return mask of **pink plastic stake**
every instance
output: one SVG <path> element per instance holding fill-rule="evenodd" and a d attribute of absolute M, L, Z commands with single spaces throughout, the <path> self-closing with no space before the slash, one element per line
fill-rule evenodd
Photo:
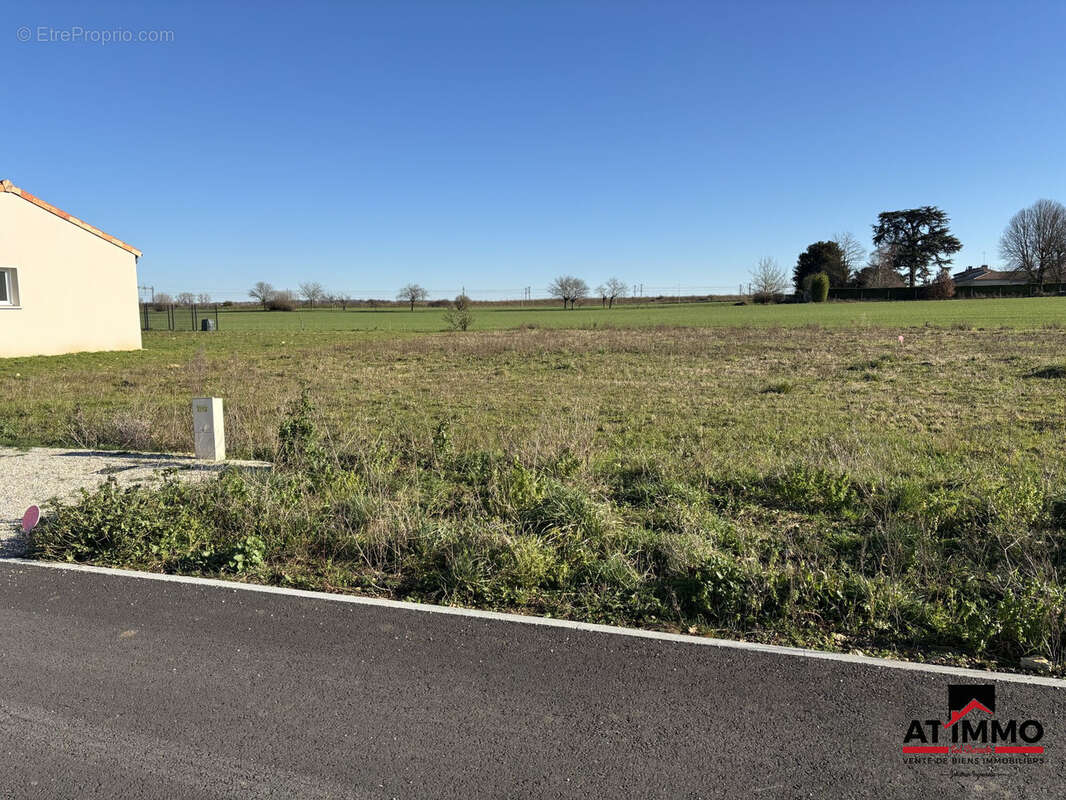
<path fill-rule="evenodd" d="M 40 508 L 36 505 L 31 505 L 24 514 L 21 521 L 23 531 L 30 531 L 38 524 L 40 517 Z"/>

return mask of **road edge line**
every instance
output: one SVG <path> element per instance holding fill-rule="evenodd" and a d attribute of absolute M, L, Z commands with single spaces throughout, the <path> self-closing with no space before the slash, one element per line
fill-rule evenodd
<path fill-rule="evenodd" d="M 76 563 L 43 561 L 23 558 L 0 558 L 0 565 L 13 564 L 24 566 L 193 585 L 237 591 L 244 591 L 425 613 L 432 613 L 619 636 L 776 655 L 816 659 L 886 669 L 931 673 L 985 680 L 1066 688 L 1066 680 L 1043 676 L 982 670 L 802 648 L 673 633 L 546 617 L 422 603 L 356 595 L 333 593 L 201 577 L 148 572 Z"/>

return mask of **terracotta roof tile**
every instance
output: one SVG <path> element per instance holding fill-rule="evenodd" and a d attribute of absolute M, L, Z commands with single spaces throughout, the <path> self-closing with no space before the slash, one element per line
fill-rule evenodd
<path fill-rule="evenodd" d="M 7 192 L 15 194 L 47 211 L 56 215 L 89 232 L 131 253 L 139 258 L 143 253 L 132 246 L 73 216 L 68 213 L 17 187 L 8 179 L 0 181 L 0 192 Z"/>

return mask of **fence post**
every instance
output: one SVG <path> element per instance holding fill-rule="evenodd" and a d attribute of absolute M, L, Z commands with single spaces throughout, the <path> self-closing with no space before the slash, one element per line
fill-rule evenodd
<path fill-rule="evenodd" d="M 217 331 L 219 330 L 218 309 L 218 305 L 216 302 L 214 305 L 215 329 Z"/>

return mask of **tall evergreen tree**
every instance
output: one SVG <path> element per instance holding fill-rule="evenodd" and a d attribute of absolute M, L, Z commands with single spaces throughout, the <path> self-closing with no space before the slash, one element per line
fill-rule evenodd
<path fill-rule="evenodd" d="M 950 220 L 944 211 L 934 206 L 879 213 L 877 224 L 873 225 L 873 240 L 876 247 L 887 246 L 893 254 L 897 271 L 911 288 L 918 284 L 928 284 L 933 276 L 931 268 L 935 264 L 938 272 L 952 262 L 951 256 L 963 248 L 961 242 L 950 233 L 948 225 Z"/>

